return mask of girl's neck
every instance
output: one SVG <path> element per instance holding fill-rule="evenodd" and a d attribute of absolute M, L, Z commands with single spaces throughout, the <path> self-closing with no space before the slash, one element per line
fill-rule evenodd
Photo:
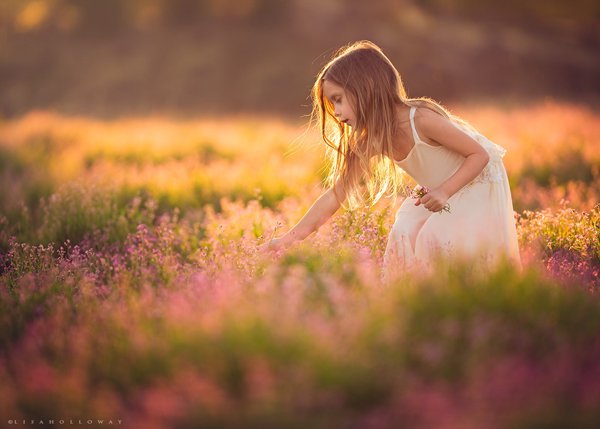
<path fill-rule="evenodd" d="M 406 134 L 405 130 L 407 126 L 410 127 L 409 123 L 410 121 L 410 106 L 401 103 L 396 106 L 395 122 L 394 133 L 394 137 L 397 138 L 402 136 Z"/>
<path fill-rule="evenodd" d="M 410 121 L 409 114 L 410 116 L 410 106 L 407 105 L 403 103 L 401 103 L 397 106 L 396 111 L 396 116 L 398 120 L 399 123 L 405 123 Z"/>

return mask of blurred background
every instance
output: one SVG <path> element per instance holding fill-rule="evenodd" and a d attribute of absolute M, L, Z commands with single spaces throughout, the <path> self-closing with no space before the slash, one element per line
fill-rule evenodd
<path fill-rule="evenodd" d="M 197 0 L 0 0 L 0 414 L 15 423 L 43 419 L 122 419 L 126 428 L 387 428 L 402 420 L 409 428 L 600 428 L 600 314 L 600 5 L 599 0 Z M 367 38 L 380 45 L 399 69 L 411 96 L 433 96 L 507 150 L 504 160 L 510 183 L 522 260 L 537 271 L 518 273 L 506 266 L 491 276 L 475 276 L 478 264 L 439 266 L 436 274 L 379 287 L 379 271 L 396 210 L 390 198 L 382 198 L 379 206 L 340 211 L 300 246 L 275 259 L 258 255 L 256 246 L 294 226 L 323 190 L 325 145 L 316 130 L 306 128 L 310 88 L 317 72 L 340 45 Z"/>
<path fill-rule="evenodd" d="M 400 70 L 410 96 L 426 95 L 448 104 L 487 100 L 510 106 L 547 97 L 597 106 L 600 94 L 600 2 L 593 0 L 503 0 L 379 0 L 375 1 L 345 0 L 1 0 L 0 7 L 0 115 L 7 119 L 35 109 L 50 109 L 62 114 L 92 115 L 105 118 L 162 113 L 186 115 L 261 112 L 297 118 L 309 112 L 309 89 L 317 72 L 339 46 L 360 39 L 369 39 L 380 45 Z"/>

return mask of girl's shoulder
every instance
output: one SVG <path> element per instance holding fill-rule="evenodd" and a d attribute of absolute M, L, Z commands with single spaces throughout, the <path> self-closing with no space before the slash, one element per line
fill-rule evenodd
<path fill-rule="evenodd" d="M 415 140 L 420 140 L 430 146 L 441 146 L 436 140 L 437 137 L 447 124 L 447 119 L 438 112 L 425 106 L 419 106 L 413 108 L 411 124 L 413 128 L 413 135 Z"/>
<path fill-rule="evenodd" d="M 449 125 L 459 129 L 464 132 L 471 133 L 478 133 L 478 131 L 471 125 L 460 117 L 449 114 L 451 116 L 445 116 L 434 109 L 424 106 L 420 106 L 415 109 L 414 116 L 414 122 L 417 127 L 426 128 L 432 128 L 441 127 L 445 128 Z"/>
<path fill-rule="evenodd" d="M 441 117 L 440 113 L 436 111 L 431 107 L 427 106 L 413 106 L 413 107 L 415 111 L 415 117 L 418 115 L 424 116 L 431 115 L 435 115 Z"/>
<path fill-rule="evenodd" d="M 444 116 L 439 113 L 431 108 L 424 106 L 419 106 L 414 108 L 414 123 L 417 128 L 422 128 L 427 129 L 429 128 L 447 124 L 452 123 L 451 119 Z"/>

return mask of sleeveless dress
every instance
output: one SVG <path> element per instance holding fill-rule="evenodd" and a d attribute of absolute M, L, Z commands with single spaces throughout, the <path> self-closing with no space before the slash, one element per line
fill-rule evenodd
<path fill-rule="evenodd" d="M 479 175 L 447 200 L 451 211 L 431 212 L 422 205 L 414 206 L 416 199 L 407 197 L 398 209 L 393 226 L 390 232 L 383 260 L 383 278 L 408 272 L 430 274 L 435 268 L 435 262 L 444 259 L 448 262 L 455 258 L 468 258 L 470 266 L 476 270 L 488 270 L 502 259 L 511 261 L 518 269 L 522 268 L 519 251 L 513 207 L 507 174 L 502 159 L 507 150 L 462 124 L 451 120 L 454 125 L 478 142 L 489 154 L 489 162 Z M 415 107 L 411 107 L 409 115 L 414 144 L 407 157 L 395 163 L 420 185 L 433 190 L 457 171 L 466 158 L 444 146 L 431 146 L 420 139 L 414 123 Z"/>

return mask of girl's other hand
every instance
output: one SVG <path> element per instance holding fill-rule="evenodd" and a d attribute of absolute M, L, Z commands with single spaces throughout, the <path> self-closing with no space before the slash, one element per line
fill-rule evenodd
<path fill-rule="evenodd" d="M 278 253 L 282 251 L 287 247 L 283 240 L 279 237 L 276 237 L 265 243 L 259 246 L 258 247 L 258 253 L 262 254 L 273 253 Z"/>
<path fill-rule="evenodd" d="M 444 210 L 445 207 L 447 207 L 447 201 L 449 197 L 446 192 L 439 188 L 428 191 L 424 196 L 417 199 L 415 203 L 416 206 L 423 204 L 425 208 L 433 212 L 438 212 Z"/>

